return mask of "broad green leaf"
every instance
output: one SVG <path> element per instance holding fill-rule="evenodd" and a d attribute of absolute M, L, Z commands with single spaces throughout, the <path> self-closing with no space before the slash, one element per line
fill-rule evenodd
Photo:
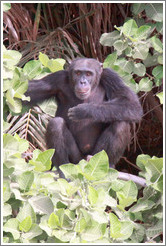
<path fill-rule="evenodd" d="M 139 75 L 137 76 L 141 76 L 141 77 L 145 75 L 146 70 L 145 66 L 141 63 L 138 63 L 134 64 L 134 66 L 133 73 Z"/>
<path fill-rule="evenodd" d="M 84 230 L 81 234 L 81 239 L 86 241 L 88 242 L 92 242 L 98 239 L 102 238 L 105 233 L 107 225 L 108 224 L 100 224 L 95 221 L 90 221 L 92 222 L 89 222 Z"/>
<path fill-rule="evenodd" d="M 137 15 L 142 12 L 145 8 L 145 4 L 143 3 L 132 3 L 131 8 L 132 12 L 136 15 Z"/>
<path fill-rule="evenodd" d="M 149 238 L 154 237 L 157 235 L 161 235 L 159 234 L 163 233 L 163 220 L 162 219 L 160 220 L 156 223 L 154 223 L 156 224 L 150 227 L 146 230 L 146 234 Z"/>
<path fill-rule="evenodd" d="M 99 180 L 107 175 L 109 168 L 109 162 L 108 157 L 105 151 L 101 151 L 93 156 L 87 164 L 84 169 L 83 174 L 84 175 L 88 175 L 94 179 L 95 180 Z"/>
<path fill-rule="evenodd" d="M 115 52 L 111 54 L 107 56 L 108 57 L 104 60 L 103 67 L 104 68 L 111 68 L 114 64 L 117 59 L 117 52 Z"/>
<path fill-rule="evenodd" d="M 39 59 L 43 66 L 44 65 L 46 68 L 47 66 L 47 62 L 48 64 L 49 59 L 47 55 L 40 52 L 39 53 Z"/>
<path fill-rule="evenodd" d="M 151 39 L 152 44 L 154 48 L 157 52 L 162 53 L 163 51 L 163 45 L 159 38 L 158 38 L 155 36 L 154 35 Z"/>
<path fill-rule="evenodd" d="M 138 190 L 136 184 L 132 181 L 127 181 L 121 190 L 117 192 L 117 196 L 119 200 L 119 207 L 123 209 L 126 207 L 130 206 L 134 201 L 136 201 L 137 196 L 138 194 Z"/>
<path fill-rule="evenodd" d="M 30 171 L 27 171 L 23 173 L 19 176 L 18 177 L 18 182 L 20 189 L 24 191 L 25 193 L 25 191 L 29 191 L 29 188 L 30 190 L 32 183 L 33 185 L 34 177 L 34 173 Z"/>
<path fill-rule="evenodd" d="M 40 74 L 42 70 L 41 63 L 39 60 L 34 60 L 27 62 L 23 68 L 23 71 L 26 75 L 27 73 L 27 75 L 29 79 L 33 79 L 34 78 Z"/>
<path fill-rule="evenodd" d="M 55 213 L 51 213 L 50 217 L 49 215 L 48 225 L 53 229 L 58 228 L 56 227 L 60 226 L 59 218 Z"/>
<path fill-rule="evenodd" d="M 127 73 L 132 73 L 133 69 L 133 62 L 129 61 L 128 61 L 124 58 L 119 58 L 115 63 L 115 65 L 118 65 L 121 69 Z"/>
<path fill-rule="evenodd" d="M 95 190 L 92 186 L 88 186 L 88 199 L 90 203 L 92 206 L 96 203 L 98 198 L 98 194 L 97 190 Z"/>
<path fill-rule="evenodd" d="M 153 159 L 149 159 L 147 162 L 145 167 L 146 167 L 147 172 L 151 175 L 151 179 L 149 180 L 153 183 L 156 182 L 159 177 L 160 179 L 161 174 L 162 176 L 163 168 L 163 158 L 151 158 Z"/>
<path fill-rule="evenodd" d="M 4 134 L 3 137 L 3 154 L 4 162 L 10 157 L 16 153 L 20 152 L 19 151 L 19 145 L 17 141 L 16 141 L 12 135 L 8 134 Z"/>
<path fill-rule="evenodd" d="M 131 37 L 132 36 L 137 32 L 138 28 L 137 24 L 136 24 L 135 20 L 131 19 L 129 20 L 128 21 L 124 23 L 122 30 L 122 31 L 127 37 Z"/>
<path fill-rule="evenodd" d="M 115 41 L 113 45 L 114 47 L 118 52 L 121 51 L 125 50 L 128 46 L 128 42 L 125 41 L 125 42 L 121 40 L 116 40 L 118 41 Z"/>
<path fill-rule="evenodd" d="M 4 225 L 3 230 L 6 232 L 10 232 L 15 240 L 19 239 L 20 237 L 19 227 L 18 229 L 19 225 L 19 223 L 17 219 L 16 218 L 12 218 L 8 220 Z"/>
<path fill-rule="evenodd" d="M 19 210 L 19 214 L 18 212 L 17 219 L 20 221 L 18 222 L 22 222 L 25 218 L 26 220 L 26 217 L 31 217 L 32 222 L 35 223 L 36 221 L 36 215 L 33 208 L 32 207 L 29 203 L 24 203 L 23 208 L 22 206 Z"/>
<path fill-rule="evenodd" d="M 11 215 L 12 215 L 12 208 L 10 204 L 7 203 L 3 205 L 3 217 L 5 217 Z"/>
<path fill-rule="evenodd" d="M 76 224 L 74 230 L 75 231 L 79 233 L 83 233 L 81 232 L 86 228 L 87 224 L 85 219 L 83 218 L 81 218 Z"/>
<path fill-rule="evenodd" d="M 32 220 L 31 216 L 27 216 L 19 225 L 19 230 L 23 231 L 24 232 L 28 232 L 30 229 L 32 225 Z"/>
<path fill-rule="evenodd" d="M 51 159 L 55 151 L 54 149 L 51 149 L 47 150 L 41 153 L 39 153 L 38 157 L 29 161 L 30 164 L 35 166 L 35 171 L 46 171 L 51 169 L 51 163 L 52 165 Z"/>
<path fill-rule="evenodd" d="M 139 82 L 139 90 L 142 91 L 146 92 L 151 91 L 153 84 L 154 83 L 150 80 L 148 79 L 150 78 L 144 77 L 146 78 L 142 78 Z"/>
<path fill-rule="evenodd" d="M 15 113 L 20 113 L 22 108 L 22 105 L 21 100 L 20 100 L 16 98 L 14 98 L 14 95 L 15 93 L 13 89 L 9 89 L 6 93 L 6 102 L 12 112 L 13 111 Z"/>
<path fill-rule="evenodd" d="M 144 26 L 139 27 L 134 37 L 140 40 L 146 39 L 149 33 L 150 33 L 151 27 L 147 25 L 142 25 Z"/>
<path fill-rule="evenodd" d="M 160 99 L 160 103 L 163 104 L 163 92 L 159 92 L 161 93 L 157 93 L 156 96 Z"/>
<path fill-rule="evenodd" d="M 124 236 L 125 235 L 121 233 L 121 224 L 116 215 L 112 213 L 109 213 L 110 223 L 110 236 L 113 238 L 119 238 Z"/>
<path fill-rule="evenodd" d="M 50 70 L 52 72 L 56 72 L 62 70 L 63 70 L 63 64 L 62 63 L 57 60 L 59 59 L 53 59 L 55 60 L 52 59 L 48 61 L 47 66 Z"/>
<path fill-rule="evenodd" d="M 113 46 L 114 42 L 120 38 L 120 35 L 118 31 L 114 31 L 110 33 L 106 33 L 102 34 L 101 38 L 100 39 L 100 43 L 104 46 L 109 46 L 109 47 Z"/>
<path fill-rule="evenodd" d="M 155 67 L 152 71 L 153 76 L 158 79 L 162 79 L 163 77 L 163 66 L 161 65 L 159 65 Z"/>
<path fill-rule="evenodd" d="M 70 239 L 71 241 L 74 236 L 75 236 L 75 232 L 71 231 L 63 230 L 65 229 L 59 230 L 55 229 L 55 231 L 54 229 L 52 235 L 54 236 L 63 242 L 70 242 Z"/>
<path fill-rule="evenodd" d="M 41 196 L 31 197 L 29 200 L 29 202 L 34 210 L 36 212 L 40 214 L 48 214 L 48 215 L 52 213 L 54 209 L 54 206 L 50 198 L 45 196 L 39 195 Z"/>
<path fill-rule="evenodd" d="M 74 164 L 68 163 L 70 164 L 65 164 L 60 166 L 60 169 L 64 174 L 67 179 L 71 179 L 71 180 L 75 179 L 78 175 L 78 169 L 76 165 Z"/>
<path fill-rule="evenodd" d="M 138 44 L 134 46 L 133 54 L 133 58 L 135 59 L 139 59 L 144 60 L 146 59 L 148 55 L 149 49 L 148 45 Z"/>
<path fill-rule="evenodd" d="M 27 232 L 22 234 L 22 238 L 30 240 L 42 234 L 43 232 L 37 224 L 32 224 L 31 229 Z"/>
<path fill-rule="evenodd" d="M 163 22 L 157 22 L 156 24 L 156 28 L 159 33 L 163 35 Z"/>
<path fill-rule="evenodd" d="M 29 142 L 25 139 L 20 138 L 18 134 L 15 134 L 14 137 L 15 141 L 16 139 L 19 145 L 19 152 L 21 153 L 25 152 L 28 148 L 29 146 Z"/>
<path fill-rule="evenodd" d="M 19 52 L 14 50 L 5 50 L 3 53 L 3 63 L 9 68 L 13 68 L 13 66 L 17 65 L 17 64 L 20 60 L 22 56 L 23 55 Z"/>
<path fill-rule="evenodd" d="M 11 3 L 3 3 L 3 11 L 8 11 L 11 7 Z"/>
<path fill-rule="evenodd" d="M 152 20 L 161 22 L 163 19 L 163 3 L 147 3 L 145 9 L 146 14 L 149 19 L 153 19 Z"/>
<path fill-rule="evenodd" d="M 150 209 L 154 207 L 155 205 L 155 203 L 154 202 L 149 200 L 144 200 L 146 201 L 141 201 L 136 204 L 129 209 L 130 212 L 135 212 L 133 213 L 145 211 Z"/>

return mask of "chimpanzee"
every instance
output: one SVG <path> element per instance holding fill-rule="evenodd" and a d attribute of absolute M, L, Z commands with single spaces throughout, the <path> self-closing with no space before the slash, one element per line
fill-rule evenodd
<path fill-rule="evenodd" d="M 38 80 L 33 80 L 29 82 L 29 86 L 26 95 L 31 97 L 31 105 L 48 98 L 55 96 L 57 101 L 58 106 L 55 118 L 51 119 L 48 125 L 46 135 L 47 148 L 55 148 L 55 153 L 52 160 L 54 165 L 59 169 L 59 165 L 71 162 L 76 164 L 83 158 L 85 158 L 89 155 L 93 155 L 101 150 L 105 150 L 109 157 L 110 165 L 115 165 L 123 154 L 126 147 L 130 142 L 130 126 L 132 122 L 137 122 L 141 119 L 142 113 L 142 109 L 137 96 L 129 87 L 125 85 L 117 73 L 110 69 L 102 69 L 101 63 L 94 59 L 88 58 L 77 58 L 72 62 L 67 70 L 58 71 Z"/>

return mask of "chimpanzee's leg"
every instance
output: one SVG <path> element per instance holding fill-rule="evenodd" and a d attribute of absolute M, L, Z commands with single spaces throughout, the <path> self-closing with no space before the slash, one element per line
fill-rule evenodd
<path fill-rule="evenodd" d="M 57 167 L 59 172 L 59 167 L 61 164 L 65 164 L 71 162 L 77 164 L 82 158 L 81 154 L 78 148 L 74 138 L 71 133 L 67 127 L 65 122 L 63 118 L 59 117 L 54 117 L 56 118 L 51 119 L 48 124 L 46 134 L 46 140 L 47 148 L 51 148 L 55 149 L 55 153 L 52 159 L 52 161 L 53 165 Z"/>
<path fill-rule="evenodd" d="M 130 124 L 126 122 L 114 122 L 106 128 L 102 134 L 100 136 L 95 146 L 93 153 L 93 155 L 102 150 L 105 150 L 108 155 L 111 168 L 112 167 L 118 162 L 118 161 L 123 154 L 127 146 L 130 142 Z"/>

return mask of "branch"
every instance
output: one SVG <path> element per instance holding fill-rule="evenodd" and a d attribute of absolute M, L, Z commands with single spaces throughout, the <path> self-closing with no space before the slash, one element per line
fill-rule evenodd
<path fill-rule="evenodd" d="M 137 184 L 142 185 L 140 186 L 145 187 L 147 186 L 146 184 L 146 180 L 143 178 L 127 173 L 121 172 L 118 171 L 118 178 L 122 180 L 129 181 L 127 180 L 131 180 Z"/>

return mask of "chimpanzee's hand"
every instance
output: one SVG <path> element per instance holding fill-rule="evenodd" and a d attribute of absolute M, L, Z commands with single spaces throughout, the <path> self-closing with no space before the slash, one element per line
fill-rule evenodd
<path fill-rule="evenodd" d="M 90 118 L 88 116 L 88 108 L 89 104 L 87 103 L 83 103 L 85 104 L 80 104 L 74 107 L 73 107 L 68 110 L 68 116 L 70 120 L 77 121 L 82 120 L 86 118 Z"/>

